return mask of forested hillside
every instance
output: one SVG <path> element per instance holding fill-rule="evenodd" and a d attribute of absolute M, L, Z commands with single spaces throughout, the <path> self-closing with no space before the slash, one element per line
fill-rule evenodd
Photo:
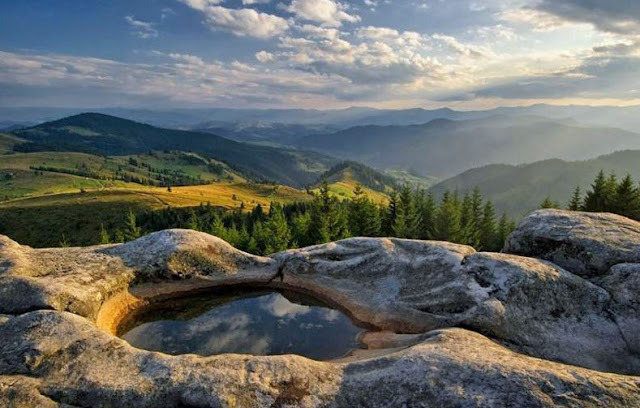
<path fill-rule="evenodd" d="M 430 189 L 438 197 L 448 190 L 456 190 L 462 193 L 473 190 L 477 186 L 486 197 L 494 202 L 498 211 L 505 212 L 512 217 L 518 218 L 526 215 L 539 207 L 541 198 L 548 197 L 553 201 L 566 206 L 575 187 L 580 186 L 583 192 L 587 190 L 595 176 L 603 169 L 606 174 L 617 173 L 622 177 L 629 172 L 636 180 L 640 179 L 640 151 L 623 151 L 598 157 L 590 160 L 570 162 L 559 160 L 547 160 L 519 166 L 503 165 L 492 165 L 470 170 L 442 182 Z"/>

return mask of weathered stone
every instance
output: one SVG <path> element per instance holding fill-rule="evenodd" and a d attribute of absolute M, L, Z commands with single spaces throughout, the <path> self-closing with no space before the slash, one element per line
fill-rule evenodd
<path fill-rule="evenodd" d="M 601 213 L 584 213 L 559 210 L 539 210 L 524 219 L 506 241 L 503 252 L 546 259 L 580 276 L 589 277 L 604 275 L 613 266 L 620 263 L 640 263 L 640 223 L 618 215 Z"/>
<path fill-rule="evenodd" d="M 279 407 L 290 406 L 313 407 L 380 407 L 403 406 L 448 407 L 559 407 L 627 407 L 640 405 L 640 385 L 636 377 L 607 374 L 532 358 L 511 351 L 478 334 L 460 329 L 441 330 L 422 335 L 420 344 L 381 357 L 337 363 L 312 361 L 298 356 L 253 357 L 238 355 L 227 355 L 204 358 L 191 355 L 171 356 L 134 349 L 125 342 L 98 329 L 85 319 L 75 315 L 53 311 L 39 311 L 18 316 L 8 330 L 0 330 L 0 344 L 9 345 L 0 364 L 1 379 L 39 378 L 13 392 L 0 387 L 0 397 L 13 401 L 15 407 L 31 407 L 36 397 L 74 406 L 129 407 Z"/>
<path fill-rule="evenodd" d="M 423 406 L 614 407 L 640 406 L 640 378 L 622 374 L 640 374 L 638 297 L 640 283 L 637 264 L 609 265 L 635 259 L 640 241 L 619 217 L 550 211 L 533 214 L 512 236 L 506 248 L 510 250 L 531 242 L 533 255 L 560 261 L 566 269 L 551 262 L 507 254 L 477 253 L 470 247 L 448 243 L 387 239 L 353 239 L 260 257 L 247 254 L 208 234 L 185 230 L 160 231 L 124 245 L 54 249 L 30 249 L 0 236 L 0 314 L 0 362 L 0 405 L 14 406 L 189 407 L 260 407 L 264 406 L 349 407 Z M 376 331 L 362 337 L 371 348 L 334 362 L 318 362 L 297 356 L 260 357 L 237 355 L 202 357 L 191 355 L 172 356 L 135 349 L 113 335 L 131 312 L 160 300 L 231 285 L 284 288 L 309 294 L 335 306 Z M 553 233 L 549 219 L 559 219 L 558 241 L 539 238 Z M 464 327 L 491 337 L 493 341 L 474 332 L 450 327 Z M 554 252 L 542 243 L 563 247 Z M 607 374 L 590 369 L 620 373 Z"/>
<path fill-rule="evenodd" d="M 611 294 L 613 301 L 611 307 L 611 313 L 612 317 L 616 322 L 631 351 L 640 355 L 640 264 L 620 264 L 611 268 L 607 275 L 595 281 Z"/>

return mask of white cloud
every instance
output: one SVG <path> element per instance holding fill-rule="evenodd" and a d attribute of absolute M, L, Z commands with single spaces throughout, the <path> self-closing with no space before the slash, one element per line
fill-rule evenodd
<path fill-rule="evenodd" d="M 343 22 L 348 22 L 355 23 L 361 21 L 359 16 L 347 13 L 347 6 L 335 0 L 293 0 L 289 6 L 283 6 L 283 9 L 293 14 L 300 19 L 317 22 L 328 27 L 337 27 L 341 26 Z"/>
<path fill-rule="evenodd" d="M 256 59 L 260 62 L 264 63 L 273 61 L 276 58 L 273 54 L 263 50 L 255 54 Z"/>
<path fill-rule="evenodd" d="M 273 37 L 281 34 L 289 29 L 290 23 L 282 17 L 257 11 L 253 9 L 232 9 L 219 6 L 220 0 L 179 0 L 191 7 L 202 12 L 205 16 L 207 24 L 213 29 L 227 31 L 239 36 L 246 36 L 264 39 Z"/>
<path fill-rule="evenodd" d="M 145 39 L 158 37 L 158 31 L 154 27 L 152 23 L 146 22 L 140 20 L 136 20 L 133 16 L 126 16 L 125 20 L 131 27 L 134 34 L 140 38 Z"/>

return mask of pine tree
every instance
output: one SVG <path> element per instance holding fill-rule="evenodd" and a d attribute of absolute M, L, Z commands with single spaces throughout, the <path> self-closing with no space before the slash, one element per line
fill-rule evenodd
<path fill-rule="evenodd" d="M 640 216 L 640 198 L 639 193 L 631 176 L 628 174 L 617 187 L 615 198 L 611 210 L 618 214 L 631 218 Z"/>
<path fill-rule="evenodd" d="M 66 237 L 64 233 L 61 235 L 61 239 L 59 243 L 59 246 L 63 248 L 69 247 L 69 244 Z"/>
<path fill-rule="evenodd" d="M 124 243 L 125 241 L 125 236 L 124 232 L 120 229 L 116 229 L 114 233 L 114 243 Z"/>
<path fill-rule="evenodd" d="M 422 203 L 420 211 L 422 220 L 420 238 L 423 239 L 434 239 L 435 235 L 435 221 L 437 209 L 436 203 L 432 193 L 428 193 Z"/>
<path fill-rule="evenodd" d="M 515 225 L 510 221 L 505 213 L 503 213 L 500 219 L 498 224 L 497 235 L 497 241 L 498 247 L 495 248 L 495 250 L 499 250 L 504 244 L 507 238 L 515 228 Z"/>
<path fill-rule="evenodd" d="M 110 244 L 111 242 L 110 237 L 108 232 L 104 226 L 104 224 L 100 224 L 99 243 L 102 244 Z"/>
<path fill-rule="evenodd" d="M 543 209 L 554 209 L 559 207 L 559 205 L 553 201 L 552 201 L 550 197 L 547 196 L 540 205 L 540 208 Z"/>
<path fill-rule="evenodd" d="M 308 231 L 308 236 L 307 241 L 311 244 L 320 244 L 329 242 L 331 239 L 327 214 L 324 213 L 322 204 L 320 202 L 316 202 L 311 207 Z"/>
<path fill-rule="evenodd" d="M 210 224 L 207 232 L 212 235 L 216 236 L 219 238 L 226 240 L 226 230 L 223 222 L 220 216 L 216 213 L 214 213 L 213 218 Z"/>
<path fill-rule="evenodd" d="M 298 215 L 293 218 L 291 222 L 291 229 L 292 241 L 296 243 L 296 245 L 304 247 L 314 244 L 309 239 L 310 212 L 306 212 L 306 213 Z"/>
<path fill-rule="evenodd" d="M 380 232 L 381 224 L 378 208 L 365 194 L 360 185 L 357 185 L 353 192 L 354 194 L 349 204 L 349 232 L 355 236 L 360 236 L 369 237 L 378 236 Z"/>
<path fill-rule="evenodd" d="M 437 211 L 434 230 L 434 238 L 438 240 L 454 242 L 457 242 L 459 238 L 460 228 L 460 214 L 456 206 L 454 198 L 448 190 L 443 195 L 443 197 Z"/>
<path fill-rule="evenodd" d="M 126 218 L 125 224 L 124 237 L 126 241 L 134 240 L 140 237 L 141 233 L 141 229 L 137 226 L 137 222 L 135 214 L 130 208 Z"/>
<path fill-rule="evenodd" d="M 383 228 L 383 233 L 388 236 L 395 236 L 395 230 L 396 220 L 398 213 L 398 193 L 395 188 L 389 195 L 389 202 L 384 219 Z"/>
<path fill-rule="evenodd" d="M 483 216 L 483 207 L 484 205 L 482 196 L 478 187 L 475 187 L 472 193 L 472 211 L 473 217 L 472 224 L 475 227 L 473 233 L 469 238 L 469 242 L 474 242 L 474 247 L 478 247 L 480 244 L 480 238 L 482 233 L 481 229 L 481 225 Z"/>
<path fill-rule="evenodd" d="M 187 228 L 193 230 L 198 231 L 201 229 L 199 220 L 195 212 L 192 208 L 189 213 L 189 217 L 187 223 Z"/>
<path fill-rule="evenodd" d="M 398 199 L 398 206 L 396 220 L 394 224 L 394 232 L 396 237 L 405 238 L 419 238 L 421 227 L 421 215 L 416 204 L 417 191 L 414 196 L 409 186 L 405 185 L 401 190 Z"/>
<path fill-rule="evenodd" d="M 265 240 L 265 253 L 269 254 L 282 251 L 288 248 L 288 245 L 291 237 L 289 227 L 285 216 L 282 209 L 281 205 L 277 204 L 273 204 L 271 207 L 270 216 L 264 227 L 266 233 Z"/>
<path fill-rule="evenodd" d="M 603 170 L 600 170 L 594 182 L 591 186 L 591 190 L 587 192 L 583 207 L 584 211 L 595 212 L 602 212 L 606 210 L 610 201 L 610 192 L 608 191 L 610 187 L 610 182 L 606 178 Z"/>
<path fill-rule="evenodd" d="M 482 219 L 480 227 L 481 234 L 480 239 L 480 249 L 485 250 L 490 250 L 495 249 L 496 245 L 496 230 L 495 211 L 493 205 L 491 201 L 487 201 L 484 206 Z"/>
<path fill-rule="evenodd" d="M 574 191 L 574 192 L 570 201 L 567 209 L 573 211 L 580 211 L 582 208 L 583 203 L 581 190 L 579 186 L 578 185 Z"/>
<path fill-rule="evenodd" d="M 474 215 L 473 200 L 470 195 L 466 194 L 463 198 L 460 211 L 461 213 L 460 222 L 461 226 L 460 235 L 460 242 L 469 245 L 476 247 L 478 245 L 476 220 Z"/>

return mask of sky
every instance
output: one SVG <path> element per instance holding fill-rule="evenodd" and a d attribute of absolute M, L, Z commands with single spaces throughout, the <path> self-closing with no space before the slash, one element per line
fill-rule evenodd
<path fill-rule="evenodd" d="M 184 108 L 193 107 L 274 108 L 314 108 L 325 109 L 367 106 L 382 108 L 443 107 L 471 109 L 538 104 L 640 105 L 640 0 L 171 0 L 24 0 L 0 2 L 0 106 Z"/>

